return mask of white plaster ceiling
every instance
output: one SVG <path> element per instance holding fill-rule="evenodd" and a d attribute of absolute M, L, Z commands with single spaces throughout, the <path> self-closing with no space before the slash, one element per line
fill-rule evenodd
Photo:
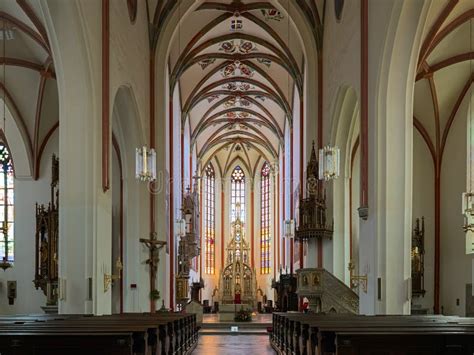
<path fill-rule="evenodd" d="M 227 0 L 217 2 L 203 1 L 191 12 L 185 16 L 176 32 L 170 55 L 171 81 L 179 82 L 183 119 L 189 119 L 192 135 L 192 144 L 196 145 L 199 158 L 203 164 L 215 158 L 223 170 L 238 157 L 253 170 L 259 159 L 276 160 L 285 128 L 291 121 L 293 91 L 302 86 L 303 51 L 297 32 L 282 9 L 276 10 L 270 1 L 235 1 Z M 230 28 L 233 20 L 241 21 L 242 29 L 234 31 Z M 254 9 L 241 9 L 250 4 L 257 5 Z M 231 9 L 224 6 L 236 5 Z"/>
<path fill-rule="evenodd" d="M 472 86 L 472 82 L 474 67 L 474 1 L 459 1 L 453 8 L 449 9 L 449 1 L 435 1 L 430 10 L 426 27 L 424 33 L 418 67 L 414 99 L 414 110 L 415 126 L 424 136 L 425 142 L 432 145 L 434 152 L 442 151 L 450 131 L 452 123 L 461 113 L 460 107 L 469 95 L 469 91 Z M 425 47 L 430 48 L 425 52 Z"/>
<path fill-rule="evenodd" d="M 59 117 L 58 93 L 51 53 L 46 33 L 41 20 L 38 15 L 35 2 L 26 0 L 1 0 L 0 5 L 0 30 L 1 34 L 0 41 L 0 82 L 7 88 L 5 93 L 1 90 L 0 95 L 7 95 L 7 102 L 10 111 L 14 112 L 15 122 L 20 130 L 24 127 L 23 139 L 27 148 L 29 158 L 32 162 L 33 169 L 37 168 L 35 164 L 41 152 L 41 146 L 46 142 L 48 134 L 58 123 Z M 4 26 L 9 34 L 13 34 L 13 38 L 4 40 L 3 31 Z M 6 58 L 7 65 L 3 66 Z"/>

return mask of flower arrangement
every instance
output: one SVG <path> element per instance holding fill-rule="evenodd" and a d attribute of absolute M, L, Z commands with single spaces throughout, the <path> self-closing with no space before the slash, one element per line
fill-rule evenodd
<path fill-rule="evenodd" d="M 250 322 L 252 319 L 252 311 L 248 309 L 244 309 L 242 306 L 241 308 L 236 314 L 234 320 L 238 322 Z"/>

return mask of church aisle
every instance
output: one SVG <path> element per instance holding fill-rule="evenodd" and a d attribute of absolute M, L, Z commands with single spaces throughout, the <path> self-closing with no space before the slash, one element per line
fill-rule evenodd
<path fill-rule="evenodd" d="M 262 355 L 274 355 L 276 352 L 272 349 L 267 336 L 255 335 L 200 335 L 198 345 L 192 354 L 195 355 L 251 355 L 255 354 Z"/>

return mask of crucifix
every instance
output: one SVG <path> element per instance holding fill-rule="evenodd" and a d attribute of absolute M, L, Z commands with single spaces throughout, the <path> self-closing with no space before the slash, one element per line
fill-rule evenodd
<path fill-rule="evenodd" d="M 158 292 L 156 289 L 156 277 L 158 268 L 159 258 L 159 251 L 168 243 L 165 241 L 161 241 L 156 239 L 157 235 L 155 232 L 151 233 L 150 239 L 140 238 L 140 243 L 142 243 L 148 248 L 149 252 L 149 257 L 146 261 L 146 263 L 149 267 L 150 287 L 150 312 L 154 313 L 156 309 L 156 301 L 159 296 Z"/>

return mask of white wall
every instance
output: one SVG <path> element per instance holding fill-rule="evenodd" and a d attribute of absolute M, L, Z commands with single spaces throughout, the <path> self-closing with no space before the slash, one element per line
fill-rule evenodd
<path fill-rule="evenodd" d="M 464 100 L 457 114 L 446 143 L 442 164 L 441 185 L 441 252 L 440 260 L 441 274 L 440 304 L 446 315 L 465 315 L 466 284 L 471 283 L 471 266 L 472 255 L 465 255 L 465 235 L 461 227 L 463 223 L 463 216 L 461 212 L 461 195 L 465 191 L 466 181 L 466 142 L 465 135 L 468 100 Z M 459 298 L 459 305 L 455 304 Z"/>
<path fill-rule="evenodd" d="M 53 154 L 58 155 L 58 144 L 59 134 L 57 129 L 51 137 L 44 150 L 39 179 L 35 181 L 31 179 L 15 179 L 15 258 L 14 267 L 0 273 L 0 314 L 35 313 L 44 313 L 40 307 L 46 305 L 46 297 L 40 289 L 36 290 L 32 282 L 35 274 L 35 257 L 35 235 L 36 227 L 35 204 L 36 202 L 47 205 L 51 199 L 50 194 L 51 172 L 52 161 L 51 158 Z M 7 281 L 17 281 L 17 297 L 13 305 L 8 305 L 7 290 Z"/>

